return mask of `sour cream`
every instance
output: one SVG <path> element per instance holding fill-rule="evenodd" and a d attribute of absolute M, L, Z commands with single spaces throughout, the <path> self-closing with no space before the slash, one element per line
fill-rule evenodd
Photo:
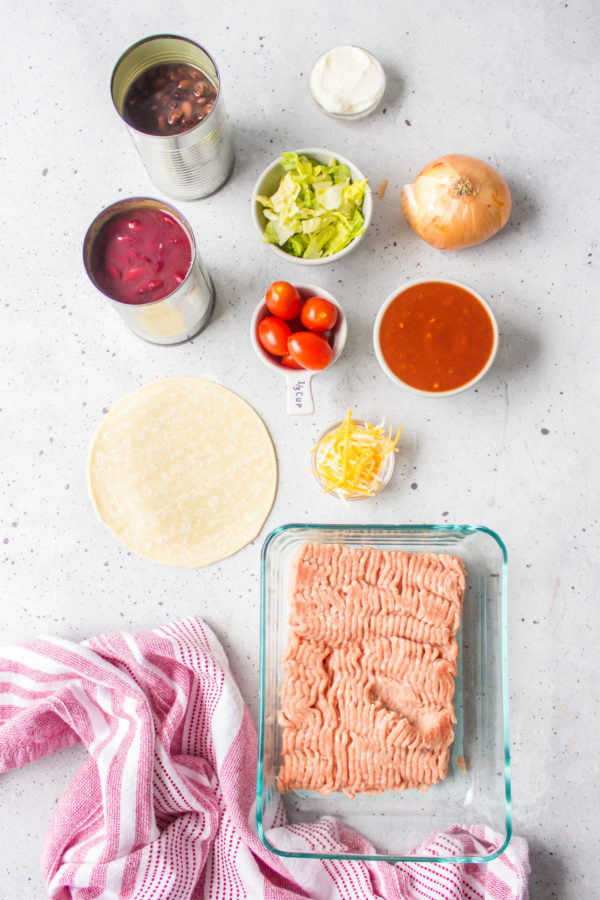
<path fill-rule="evenodd" d="M 367 115 L 375 108 L 382 96 L 385 88 L 385 74 L 379 61 L 368 52 L 358 47 L 342 45 L 330 50 L 317 60 L 310 74 L 309 85 L 313 98 L 323 111 L 334 116 L 360 116 Z"/>

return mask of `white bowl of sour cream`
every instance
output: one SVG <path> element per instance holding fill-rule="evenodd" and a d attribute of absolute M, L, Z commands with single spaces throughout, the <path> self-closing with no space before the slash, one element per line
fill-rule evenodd
<path fill-rule="evenodd" d="M 309 89 L 314 101 L 321 111 L 334 118 L 357 119 L 367 116 L 377 107 L 385 91 L 386 80 L 382 65 L 371 53 L 357 46 L 341 45 L 330 50 L 319 58 L 314 65 L 309 76 Z"/>

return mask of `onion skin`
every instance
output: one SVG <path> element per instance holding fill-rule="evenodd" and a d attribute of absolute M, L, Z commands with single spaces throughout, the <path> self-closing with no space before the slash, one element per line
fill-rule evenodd
<path fill-rule="evenodd" d="M 504 179 L 487 163 L 467 155 L 451 154 L 439 158 L 422 170 L 413 183 L 404 186 L 401 195 L 401 205 L 404 216 L 413 230 L 430 245 L 443 250 L 455 250 L 475 245 L 488 239 L 498 232 L 508 221 L 512 203 L 509 188 Z"/>

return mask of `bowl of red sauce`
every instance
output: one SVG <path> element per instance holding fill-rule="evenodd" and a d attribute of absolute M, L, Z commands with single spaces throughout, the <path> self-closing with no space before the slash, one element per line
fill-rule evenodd
<path fill-rule="evenodd" d="M 379 310 L 374 327 L 374 349 L 380 366 L 391 380 L 412 393 L 434 397 L 452 396 L 470 388 L 484 376 L 493 363 L 498 348 L 498 326 L 491 308 L 477 292 L 459 282 L 448 280 L 415 280 L 406 284 L 389 295 Z"/>

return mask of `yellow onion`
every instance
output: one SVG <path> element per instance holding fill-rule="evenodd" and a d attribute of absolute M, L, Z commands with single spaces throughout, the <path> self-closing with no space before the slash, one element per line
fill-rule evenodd
<path fill-rule="evenodd" d="M 434 247 L 445 250 L 455 250 L 483 242 L 499 231 L 507 222 L 511 209 L 511 198 L 508 186 L 502 177 L 487 163 L 469 156 L 458 154 L 451 154 L 439 158 L 426 167 L 417 177 L 414 182 L 403 187 L 401 197 L 402 210 L 407 221 L 417 234 Z"/>

